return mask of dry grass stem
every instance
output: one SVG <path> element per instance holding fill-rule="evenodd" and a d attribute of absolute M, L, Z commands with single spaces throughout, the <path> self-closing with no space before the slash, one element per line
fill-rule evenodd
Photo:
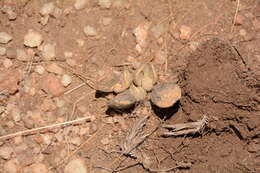
<path fill-rule="evenodd" d="M 84 83 L 82 83 L 75 87 L 65 92 L 64 95 L 67 95 L 76 90 L 86 85 L 85 81 Z"/>
<path fill-rule="evenodd" d="M 239 9 L 240 4 L 240 0 L 237 0 L 237 4 L 236 11 L 234 16 L 233 23 L 231 29 L 231 33 L 232 33 L 234 29 L 235 23 Z"/>
<path fill-rule="evenodd" d="M 2 136 L 0 136 L 0 141 L 3 140 L 9 139 L 14 137 L 22 135 L 23 136 L 36 133 L 37 132 L 44 131 L 42 130 L 50 129 L 58 127 L 70 125 L 84 121 L 91 121 L 90 117 L 83 117 L 85 118 L 80 118 L 75 120 L 69 121 L 64 122 L 50 125 L 42 127 L 32 129 L 21 131 L 14 133 Z"/>

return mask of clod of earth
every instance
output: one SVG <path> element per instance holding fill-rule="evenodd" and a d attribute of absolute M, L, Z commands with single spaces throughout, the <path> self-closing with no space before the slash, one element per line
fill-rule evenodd
<path fill-rule="evenodd" d="M 153 89 L 151 95 L 151 99 L 152 103 L 161 108 L 167 108 L 173 106 L 179 99 L 180 101 L 181 95 L 181 89 L 177 84 L 173 83 L 164 83 L 162 84 L 157 84 Z"/>

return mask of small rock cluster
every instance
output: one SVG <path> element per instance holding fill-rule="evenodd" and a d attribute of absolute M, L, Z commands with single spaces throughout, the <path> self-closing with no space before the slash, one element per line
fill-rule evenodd
<path fill-rule="evenodd" d="M 115 109 L 126 109 L 131 107 L 137 102 L 143 101 L 147 96 L 147 92 L 149 93 L 151 90 L 151 99 L 152 103 L 161 108 L 166 108 L 170 107 L 176 103 L 181 97 L 181 89 L 177 84 L 173 83 L 167 83 L 155 85 L 157 82 L 157 74 L 154 67 L 151 63 L 143 63 L 145 64 L 140 64 L 138 68 L 132 74 L 126 67 L 122 73 L 115 72 L 111 76 L 111 78 L 107 78 L 99 83 L 98 86 L 99 86 L 98 90 L 105 92 L 113 92 L 118 94 L 114 98 L 109 101 L 108 106 Z"/>

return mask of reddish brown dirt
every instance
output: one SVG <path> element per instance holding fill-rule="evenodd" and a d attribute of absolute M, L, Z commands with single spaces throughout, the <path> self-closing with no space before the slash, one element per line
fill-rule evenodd
<path fill-rule="evenodd" d="M 76 157 L 83 159 L 88 172 L 108 172 L 103 169 L 94 167 L 98 165 L 111 169 L 116 167 L 121 163 L 122 167 L 140 163 L 119 172 L 132 173 L 141 172 L 156 172 L 163 169 L 177 167 L 168 172 L 198 173 L 223 172 L 255 173 L 260 172 L 260 48 L 260 3 L 256 0 L 240 1 L 238 14 L 244 17 L 243 23 L 232 26 L 238 1 L 228 0 L 215 1 L 211 0 L 192 1 L 174 0 L 146 0 L 142 1 L 125 0 L 120 8 L 112 5 L 109 9 L 102 9 L 98 4 L 98 0 L 89 1 L 85 9 L 79 10 L 74 9 L 74 0 L 68 1 L 55 1 L 55 5 L 62 10 L 61 16 L 57 18 L 51 16 L 46 26 L 40 24 L 41 16 L 38 11 L 48 0 L 1 0 L 0 9 L 5 5 L 11 6 L 17 14 L 16 20 L 9 20 L 7 14 L 0 12 L 0 32 L 7 32 L 13 36 L 13 40 L 7 44 L 0 44 L 0 47 L 29 50 L 35 52 L 34 61 L 23 62 L 17 59 L 11 59 L 13 64 L 8 70 L 4 65 L 4 60 L 8 57 L 0 55 L 0 137 L 20 131 L 54 124 L 88 116 L 92 118 L 89 122 L 66 126 L 37 132 L 26 136 L 9 138 L 0 140 L 0 149 L 7 147 L 13 151 L 9 158 L 0 158 L 0 173 L 9 173 L 32 172 L 31 166 L 40 163 L 44 164 L 50 173 L 62 173 L 69 161 Z M 155 65 L 159 75 L 159 82 L 172 81 L 176 82 L 181 86 L 183 95 L 179 103 L 169 109 L 161 109 L 151 106 L 149 102 L 142 103 L 132 110 L 124 112 L 118 111 L 107 111 L 106 101 L 110 96 L 100 96 L 90 87 L 86 85 L 68 94 L 62 94 L 72 89 L 83 82 L 77 73 L 96 81 L 104 76 L 111 68 L 119 70 L 112 66 L 127 62 L 128 55 L 142 61 L 155 57 Z M 164 138 L 160 136 L 164 130 L 160 128 L 143 142 L 134 153 L 139 158 L 130 158 L 111 151 L 120 151 L 120 146 L 135 122 L 146 115 L 151 115 L 144 129 L 145 134 L 151 133 L 160 123 L 171 124 L 199 121 L 205 114 L 210 119 L 207 126 L 201 134 L 186 136 Z M 49 75 L 60 81 L 61 75 L 45 72 L 41 75 L 33 71 L 37 65 L 41 65 L 45 68 L 53 62 L 63 68 L 64 73 L 72 76 L 72 82 L 70 86 L 61 88 L 62 93 L 54 97 L 44 89 L 49 85 L 44 81 Z M 42 58 L 41 50 L 37 48 L 29 48 L 23 45 L 24 36 L 31 29 L 38 31 L 43 37 L 44 43 L 56 43 L 56 58 L 51 61 L 47 61 Z M 146 50 L 140 53 L 135 49 L 136 41 L 133 31 L 136 27 L 145 22 L 151 22 L 151 27 L 148 31 L 147 45 Z M 97 29 L 98 37 L 86 37 L 82 29 L 88 24 Z M 183 24 L 191 29 L 191 37 L 187 40 L 181 40 L 180 35 L 180 28 Z M 75 60 L 76 64 L 73 68 L 66 63 L 65 50 L 73 53 L 71 59 Z M 152 33 L 152 28 L 162 23 L 164 30 L 159 37 Z M 166 51 L 167 63 L 162 59 L 156 57 L 158 50 Z M 103 25 L 101 20 L 105 17 L 111 18 L 111 24 Z M 20 113 L 20 120 L 14 118 L 14 112 L 18 109 Z M 7 169 L 16 167 L 16 171 L 11 172 Z M 28 67 L 31 63 L 31 69 L 28 74 Z M 60 106 L 60 99 L 65 103 Z"/>

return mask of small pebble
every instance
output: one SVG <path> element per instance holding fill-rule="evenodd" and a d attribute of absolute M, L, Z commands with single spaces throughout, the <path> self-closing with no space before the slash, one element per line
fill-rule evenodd
<path fill-rule="evenodd" d="M 155 38 L 157 38 L 157 39 L 166 32 L 168 27 L 163 23 L 159 23 L 161 24 L 158 24 L 151 28 L 151 30 Z"/>
<path fill-rule="evenodd" d="M 11 60 L 6 58 L 7 59 L 4 59 L 3 63 L 4 67 L 8 69 L 9 68 L 13 65 L 12 61 Z"/>
<path fill-rule="evenodd" d="M 66 59 L 68 58 L 72 58 L 73 54 L 72 52 L 66 51 L 65 50 L 64 55 Z"/>
<path fill-rule="evenodd" d="M 40 46 L 41 42 L 42 44 L 43 39 L 41 34 L 35 31 L 31 30 L 29 30 L 27 34 L 24 37 L 24 45 L 30 47 L 36 47 Z"/>
<path fill-rule="evenodd" d="M 58 78 L 54 75 L 52 74 L 48 74 L 42 81 L 42 89 L 48 93 L 54 96 L 58 96 L 64 92 L 64 89 Z"/>
<path fill-rule="evenodd" d="M 16 51 L 17 55 L 17 59 L 21 61 L 29 61 L 30 59 L 30 58 L 26 51 L 22 49 L 17 49 Z"/>
<path fill-rule="evenodd" d="M 9 128 L 11 129 L 14 128 L 15 125 L 13 121 L 7 121 L 5 125 Z"/>
<path fill-rule="evenodd" d="M 43 144 L 46 144 L 44 145 L 48 146 L 52 143 L 53 137 L 52 135 L 48 134 L 43 134 L 41 135 L 43 142 L 42 140 Z"/>
<path fill-rule="evenodd" d="M 87 107 L 83 105 L 79 105 L 78 108 L 78 109 L 81 113 L 85 113 L 87 111 Z"/>
<path fill-rule="evenodd" d="M 139 45 L 140 48 L 142 48 L 146 47 L 146 39 L 148 35 L 148 30 L 150 27 L 151 23 L 147 22 L 143 23 L 142 23 L 137 26 L 134 30 L 133 32 L 136 38 L 137 45 Z M 137 47 L 135 48 L 139 49 Z"/>
<path fill-rule="evenodd" d="M 257 144 L 253 142 L 251 142 L 247 147 L 247 151 L 251 153 L 258 153 L 256 152 L 260 151 L 260 144 Z"/>
<path fill-rule="evenodd" d="M 35 163 L 30 166 L 31 170 L 31 173 L 48 173 L 49 172 L 47 166 L 45 164 L 39 163 Z"/>
<path fill-rule="evenodd" d="M 13 48 L 7 48 L 6 51 L 6 55 L 9 59 L 13 59 L 17 57 L 17 53 L 15 49 Z"/>
<path fill-rule="evenodd" d="M 14 108 L 12 111 L 12 117 L 15 122 L 17 122 L 21 121 L 21 112 L 18 108 Z"/>
<path fill-rule="evenodd" d="M 67 59 L 66 62 L 69 66 L 73 67 L 77 65 L 76 61 L 73 59 Z"/>
<path fill-rule="evenodd" d="M 55 103 L 58 108 L 64 107 L 63 106 L 67 103 L 62 99 L 58 98 L 54 98 Z"/>
<path fill-rule="evenodd" d="M 198 50 L 197 49 L 199 46 L 199 42 L 191 41 L 190 43 L 189 41 L 189 46 L 192 51 Z"/>
<path fill-rule="evenodd" d="M 40 18 L 40 23 L 45 26 L 45 24 L 46 26 L 48 22 L 50 17 L 51 16 L 47 15 Z"/>
<path fill-rule="evenodd" d="M 12 159 L 8 161 L 4 164 L 4 169 L 6 173 L 18 173 L 19 165 L 18 167 L 19 164 L 17 159 Z"/>
<path fill-rule="evenodd" d="M 191 28 L 187 26 L 183 25 L 180 27 L 180 37 L 179 35 L 180 39 L 185 40 L 189 40 L 191 36 Z"/>
<path fill-rule="evenodd" d="M 77 159 L 73 159 L 65 166 L 64 173 L 87 173 L 87 170 L 86 165 L 83 159 L 81 158 L 75 158 Z"/>
<path fill-rule="evenodd" d="M 22 136 L 16 136 L 16 138 L 15 136 L 13 140 L 15 145 L 19 145 L 23 143 L 24 141 Z"/>
<path fill-rule="evenodd" d="M 90 134 L 89 133 L 89 128 L 80 128 L 79 135 L 82 136 Z"/>
<path fill-rule="evenodd" d="M 11 6 L 4 5 L 2 9 L 2 12 L 7 14 L 9 20 L 15 20 L 17 16 L 17 15 L 13 10 L 11 7 Z"/>
<path fill-rule="evenodd" d="M 77 39 L 76 41 L 79 47 L 80 47 L 84 46 L 85 42 L 83 39 Z"/>
<path fill-rule="evenodd" d="M 247 31 L 245 29 L 241 29 L 239 32 L 240 36 L 246 37 L 245 36 L 247 35 Z"/>
<path fill-rule="evenodd" d="M 82 142 L 81 138 L 77 136 L 78 137 L 73 137 L 70 141 L 70 143 L 74 145 L 79 146 L 83 143 Z"/>
<path fill-rule="evenodd" d="M 252 20 L 254 21 L 252 22 L 254 27 L 256 30 L 260 30 L 260 20 L 254 19 L 256 20 Z"/>
<path fill-rule="evenodd" d="M 40 14 L 43 16 L 48 15 L 52 13 L 53 13 L 54 9 L 55 9 L 55 5 L 54 2 L 48 2 L 50 3 L 45 3 L 41 9 L 40 10 Z"/>
<path fill-rule="evenodd" d="M 96 36 L 97 34 L 97 32 L 95 28 L 91 26 L 88 25 L 84 27 L 84 32 L 86 36 Z"/>
<path fill-rule="evenodd" d="M 6 44 L 7 43 L 13 39 L 12 36 L 5 32 L 0 32 L 0 43 Z"/>
<path fill-rule="evenodd" d="M 10 147 L 0 147 L 0 157 L 5 160 L 9 160 L 11 158 L 13 151 L 14 150 Z"/>
<path fill-rule="evenodd" d="M 5 90 L 6 92 L 13 93 L 17 91 L 20 87 L 19 82 L 20 82 L 22 78 L 22 74 L 21 71 L 20 71 L 16 69 L 12 69 L 14 70 L 10 70 L 2 71 L 0 81 L 0 90 Z M 7 59 L 5 60 L 9 61 L 11 60 Z"/>
<path fill-rule="evenodd" d="M 55 110 L 56 108 L 56 107 L 52 99 L 47 98 L 45 99 L 44 99 L 41 105 L 41 110 L 45 112 L 49 112 Z"/>
<path fill-rule="evenodd" d="M 4 56 L 6 53 L 6 48 L 4 47 L 0 47 L 0 56 Z"/>
<path fill-rule="evenodd" d="M 80 10 L 86 7 L 87 3 L 87 0 L 75 0 L 75 1 L 74 5 L 75 9 Z"/>
<path fill-rule="evenodd" d="M 64 87 L 66 87 L 70 85 L 72 81 L 71 77 L 69 75 L 65 74 L 64 74 L 61 79 L 61 82 Z"/>
<path fill-rule="evenodd" d="M 119 8 L 123 7 L 125 0 L 113 0 L 113 7 Z"/>
<path fill-rule="evenodd" d="M 236 17 L 234 24 L 237 25 L 242 25 L 245 21 L 246 20 L 244 16 L 240 14 L 239 13 Z"/>
<path fill-rule="evenodd" d="M 42 75 L 45 71 L 44 67 L 40 65 L 38 65 L 36 66 L 34 71 L 39 74 Z"/>
<path fill-rule="evenodd" d="M 111 6 L 111 0 L 99 0 L 98 5 L 102 8 L 104 8 L 109 9 Z"/>
<path fill-rule="evenodd" d="M 154 60 L 155 64 L 159 64 L 160 65 L 164 64 L 167 56 L 167 54 L 163 49 L 159 49 L 156 53 L 155 55 L 155 59 Z"/>
<path fill-rule="evenodd" d="M 103 17 L 101 22 L 102 22 L 103 25 L 106 26 L 110 24 L 112 20 L 112 18 L 108 17 Z"/>
<path fill-rule="evenodd" d="M 55 44 L 52 44 L 48 43 L 43 46 L 42 55 L 44 59 L 48 61 L 50 60 L 54 60 L 54 59 L 56 55 L 55 48 Z"/>
<path fill-rule="evenodd" d="M 56 18 L 57 18 L 61 17 L 62 13 L 62 9 L 61 9 L 57 7 L 56 7 L 53 12 L 53 16 Z"/>
<path fill-rule="evenodd" d="M 0 114 L 1 114 L 5 111 L 5 107 L 4 106 L 0 106 Z"/>
<path fill-rule="evenodd" d="M 63 69 L 55 63 L 53 63 L 51 64 L 46 67 L 46 71 L 50 72 L 51 73 L 59 74 L 59 75 L 63 74 Z"/>
<path fill-rule="evenodd" d="M 104 145 L 106 145 L 110 143 L 110 139 L 106 137 L 107 138 L 103 138 L 100 142 Z"/>

